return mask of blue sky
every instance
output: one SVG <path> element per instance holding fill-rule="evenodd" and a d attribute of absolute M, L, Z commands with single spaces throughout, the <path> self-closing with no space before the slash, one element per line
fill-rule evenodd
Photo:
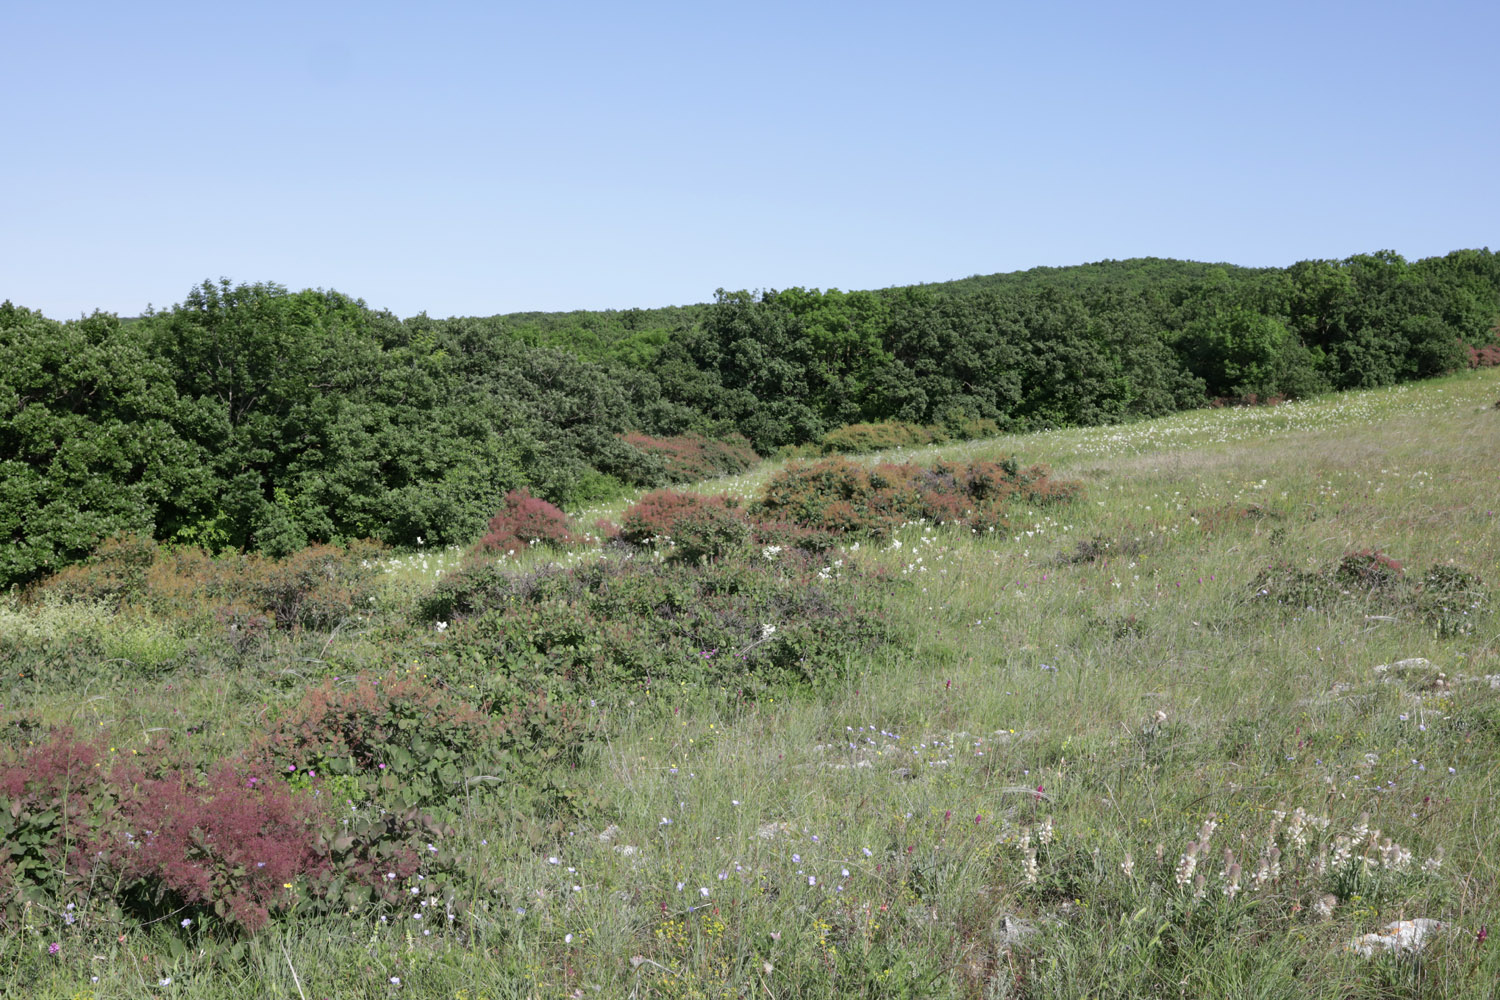
<path fill-rule="evenodd" d="M 337 289 L 404 316 L 667 305 L 709 300 L 717 287 L 877 287 L 1147 254 L 1268 266 L 1389 248 L 1413 258 L 1500 242 L 1500 109 L 1496 52 L 1500 3 L 1014 4 L 429 3 L 92 4 L 11 0 L 0 6 L 0 135 L 0 296 L 64 319 L 99 308 L 128 315 L 174 303 L 205 277 Z"/>

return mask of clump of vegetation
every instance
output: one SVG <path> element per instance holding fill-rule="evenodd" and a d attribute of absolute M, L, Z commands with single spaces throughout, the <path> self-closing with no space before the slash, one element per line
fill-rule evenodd
<path fill-rule="evenodd" d="M 622 540 L 637 545 L 672 545 L 679 556 L 690 561 L 719 558 L 741 547 L 749 537 L 749 527 L 743 514 L 729 498 L 667 490 L 646 494 L 623 514 L 619 535 Z"/>
<path fill-rule="evenodd" d="M 317 843 L 324 821 L 320 802 L 292 794 L 285 784 L 251 775 L 233 762 L 223 762 L 203 774 L 192 768 L 146 767 L 134 761 L 106 760 L 103 748 L 61 731 L 0 768 L 0 824 L 5 828 L 6 857 L 0 859 L 0 893 L 4 894 L 3 921 L 13 927 L 28 904 L 42 898 L 68 912 L 96 911 L 109 920 L 190 912 L 183 926 L 212 917 L 236 932 L 254 932 L 296 899 L 287 884 L 324 874 L 329 861 Z"/>
<path fill-rule="evenodd" d="M 257 553 L 212 555 L 198 548 L 167 548 L 141 534 L 109 537 L 90 557 L 31 587 L 27 597 L 103 604 L 117 611 L 136 611 L 186 623 L 200 623 L 212 620 L 243 623 L 262 617 L 279 630 L 328 630 L 367 611 L 380 573 L 376 565 L 384 549 L 374 542 L 308 546 L 279 559 Z"/>
<path fill-rule="evenodd" d="M 413 675 L 391 674 L 381 677 L 361 677 L 349 685 L 328 681 L 308 691 L 296 707 L 276 720 L 266 734 L 257 739 L 250 756 L 269 774 L 302 774 L 340 780 L 340 786 L 360 799 L 374 799 L 395 807 L 430 809 L 464 793 L 466 779 L 473 774 L 495 771 L 499 731 L 493 719 L 462 699 Z"/>
<path fill-rule="evenodd" d="M 661 465 L 661 475 L 638 480 L 640 485 L 658 485 L 663 478 L 668 483 L 683 483 L 743 472 L 756 464 L 759 458 L 742 435 L 734 434 L 723 440 L 715 440 L 696 433 L 659 437 L 633 432 L 622 436 L 622 441 Z"/>
<path fill-rule="evenodd" d="M 426 613 L 464 611 L 443 634 L 442 672 L 471 685 L 493 703 L 515 705 L 542 691 L 553 704 L 577 703 L 581 699 L 619 700 L 622 696 L 669 683 L 728 686 L 748 693 L 824 684 L 843 675 L 852 654 L 891 643 L 892 633 L 880 621 L 869 576 L 844 560 L 838 568 L 798 549 L 761 554 L 742 549 L 732 558 L 709 562 L 609 558 L 569 569 L 502 578 L 489 567 L 475 566 L 442 582 Z"/>
<path fill-rule="evenodd" d="M 748 512 L 755 519 L 772 523 L 787 523 L 839 536 L 885 538 L 901 523 L 925 520 L 935 524 L 960 524 L 982 533 L 1008 530 L 1007 511 L 1019 503 L 1037 509 L 1070 502 L 1080 493 L 1081 483 L 1052 481 L 1044 466 L 1021 467 L 1012 460 L 958 464 L 940 461 L 930 466 L 881 464 L 871 468 L 845 460 L 835 459 L 809 465 L 793 465 L 772 478 Z"/>
<path fill-rule="evenodd" d="M 1346 554 L 1332 568 L 1308 570 L 1281 562 L 1259 572 L 1251 584 L 1254 601 L 1267 602 L 1293 610 L 1317 609 L 1323 611 L 1352 610 L 1419 621 L 1443 635 L 1471 633 L 1479 616 L 1489 611 L 1489 596 L 1477 575 L 1450 565 L 1435 565 L 1419 578 L 1407 576 L 1401 563 L 1379 550 L 1367 549 Z"/>
<path fill-rule="evenodd" d="M 568 517 L 557 507 L 522 490 L 516 490 L 506 494 L 504 507 L 490 519 L 488 533 L 478 542 L 481 551 L 496 552 L 504 556 L 514 556 L 531 546 L 540 545 L 557 548 L 576 544 L 581 540 L 572 532 Z"/>
<path fill-rule="evenodd" d="M 823 455 L 845 455 L 897 449 L 938 445 L 958 440 L 969 440 L 994 436 L 999 433 L 999 424 L 993 419 L 958 418 L 949 425 L 938 424 L 922 425 L 901 421 L 883 421 L 875 423 L 856 423 L 837 428 L 824 435 L 812 450 Z"/>
<path fill-rule="evenodd" d="M 1490 345 L 1476 347 L 1472 346 L 1466 346 L 1469 368 L 1479 368 L 1500 366 L 1500 346 Z"/>
<path fill-rule="evenodd" d="M 1206 508 L 1195 509 L 1190 516 L 1194 525 L 1206 534 L 1242 528 L 1258 529 L 1263 523 L 1273 523 L 1283 520 L 1285 515 L 1276 509 L 1257 503 L 1235 503 Z"/>
<path fill-rule="evenodd" d="M 1134 558 L 1143 551 L 1144 547 L 1139 538 L 1126 538 L 1116 539 L 1104 536 L 1096 536 L 1080 540 L 1071 553 L 1060 553 L 1057 558 L 1058 563 L 1068 565 L 1106 565 L 1113 560 Z"/>

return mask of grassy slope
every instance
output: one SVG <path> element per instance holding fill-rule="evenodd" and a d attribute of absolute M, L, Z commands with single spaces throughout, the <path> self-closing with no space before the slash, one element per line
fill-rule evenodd
<path fill-rule="evenodd" d="M 595 766 L 619 835 L 605 844 L 590 829 L 537 851 L 515 845 L 499 815 L 475 814 L 459 838 L 475 872 L 473 892 L 493 903 L 466 943 L 444 929 L 425 939 L 404 927 L 359 927 L 331 938 L 322 930 L 274 929 L 256 939 L 243 972 L 213 972 L 191 954 L 173 959 L 149 929 L 91 954 L 64 954 L 43 983 L 7 984 L 13 996 L 298 996 L 336 996 L 1162 996 L 1487 996 L 1500 976 L 1500 950 L 1473 937 L 1500 914 L 1500 693 L 1479 677 L 1500 674 L 1496 617 L 1481 617 L 1473 634 L 1437 637 L 1419 622 L 1366 617 L 1380 607 L 1302 614 L 1249 605 L 1250 580 L 1273 560 L 1325 568 L 1351 549 L 1380 548 L 1416 571 L 1449 560 L 1500 583 L 1500 528 L 1494 457 L 1500 454 L 1500 377 L 1483 373 L 1269 409 L 1204 411 L 1124 427 L 1071 430 L 936 449 L 950 458 L 1017 454 L 1087 483 L 1087 500 L 1001 542 L 910 526 L 895 546 L 854 556 L 886 562 L 901 575 L 888 612 L 909 640 L 906 652 L 878 657 L 835 695 L 732 710 L 713 692 L 682 690 L 634 707 Z M 122 750 L 195 719 L 225 723 L 200 738 L 206 754 L 242 741 L 262 709 L 293 696 L 289 659 L 244 677 L 194 676 L 187 667 L 154 686 L 96 684 L 88 690 L 12 689 L 5 708 L 108 732 Z M 1437 875 L 1375 873 L 1326 921 L 1311 909 L 1327 885 L 1289 854 L 1280 879 L 1226 901 L 1220 850 L 1233 847 L 1249 878 L 1279 804 L 1330 818 L 1330 838 L 1363 814 L 1422 861 L 1441 845 L 1447 857 Z M 1346 951 L 1349 939 L 1401 917 L 1439 917 L 1457 927 L 1419 962 L 1363 959 Z M 1203 901 L 1173 881 L 1178 858 L 1207 816 L 1218 820 Z M 1051 816 L 1056 839 L 1039 850 L 1037 883 L 1029 886 L 1021 837 Z M 1431 669 L 1386 683 L 1374 666 L 1420 655 Z M 1067 562 L 1082 540 L 1112 540 L 1109 560 Z M 38 913 L 36 934 L 12 936 L 0 950 L 43 948 L 49 916 Z M 392 602 L 431 578 L 412 560 L 393 587 Z M 1272 516 L 1219 519 L 1214 512 L 1252 505 Z M 749 491 L 769 470 L 709 487 Z M 336 639 L 320 652 L 334 664 L 352 638 Z"/>

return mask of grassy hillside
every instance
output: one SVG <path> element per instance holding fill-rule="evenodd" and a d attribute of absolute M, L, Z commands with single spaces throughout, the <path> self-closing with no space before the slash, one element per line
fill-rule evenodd
<path fill-rule="evenodd" d="M 787 547 L 739 548 L 716 568 L 675 567 L 667 551 L 578 548 L 466 565 L 459 550 L 380 550 L 349 556 L 349 591 L 318 615 L 311 599 L 268 619 L 258 596 L 276 591 L 274 565 L 155 555 L 140 597 L 99 569 L 0 604 L 6 761 L 21 760 L 60 726 L 98 744 L 102 770 L 149 759 L 189 787 L 218 762 L 272 735 L 258 762 L 291 760 L 293 797 L 336 801 L 350 828 L 382 822 L 418 796 L 435 821 L 406 835 L 418 857 L 392 853 L 394 894 L 329 904 L 327 882 L 292 875 L 263 897 L 271 918 L 247 935 L 229 917 L 146 878 L 128 899 L 108 887 L 47 877 L 0 863 L 0 876 L 57 887 L 9 899 L 0 946 L 0 996 L 613 997 L 1494 996 L 1500 950 L 1487 936 L 1500 912 L 1500 654 L 1500 524 L 1493 457 L 1500 454 L 1500 374 L 1485 371 L 1271 407 L 1200 410 L 1137 423 L 1010 436 L 869 459 L 1043 462 L 1085 491 L 1074 503 L 1014 512 L 1003 532 L 917 524 L 804 559 Z M 368 678 L 409 685 L 400 759 L 401 788 L 291 756 L 288 720 L 346 699 Z M 508 716 L 503 755 L 466 739 L 456 701 L 493 696 L 515 680 L 554 692 L 551 715 Z M 1439 921 L 1417 954 L 1359 954 L 1356 939 L 1415 917 Z M 769 464 L 700 490 L 755 498 L 783 467 Z M 631 498 L 575 514 L 577 524 L 622 517 Z M 454 601 L 479 594 L 501 609 L 460 619 Z M 726 645 L 695 648 L 708 607 Z M 3 772 L 0 796 L 17 797 L 21 779 Z M 595 577 L 549 577 L 549 562 Z"/>

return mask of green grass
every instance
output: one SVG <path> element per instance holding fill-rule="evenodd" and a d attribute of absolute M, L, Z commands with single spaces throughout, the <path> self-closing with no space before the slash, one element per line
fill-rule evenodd
<path fill-rule="evenodd" d="M 556 838 L 536 838 L 498 795 L 465 811 L 450 845 L 461 860 L 461 916 L 449 924 L 441 901 L 420 920 L 277 922 L 236 951 L 183 934 L 169 921 L 108 934 L 79 929 L 39 904 L 0 941 L 0 995 L 33 997 L 824 997 L 1495 996 L 1500 945 L 1475 939 L 1500 913 L 1500 618 L 1483 608 L 1441 635 L 1411 609 L 1355 594 L 1313 610 L 1257 602 L 1251 581 L 1273 562 L 1326 571 L 1352 550 L 1380 549 L 1416 574 L 1451 563 L 1500 588 L 1500 374 L 1477 374 L 1272 408 L 1202 411 L 1121 427 L 1059 431 L 878 456 L 893 459 L 1021 457 L 1086 484 L 1084 501 L 1037 515 L 1009 539 L 911 524 L 890 542 L 830 555 L 892 570 L 883 608 L 904 642 L 853 664 L 844 681 L 816 697 L 789 691 L 748 706 L 698 685 L 651 693 L 610 708 L 607 737 L 579 779 L 598 791 L 598 813 Z M 366 626 L 281 640 L 233 662 L 197 656 L 193 635 L 89 606 L 0 604 L 0 624 L 19 664 L 49 640 L 86 642 L 78 664 L 128 660 L 128 670 L 54 664 L 8 687 L 4 720 L 98 732 L 118 754 L 171 744 L 206 761 L 240 746 L 308 685 L 358 666 L 385 619 L 404 615 L 457 553 L 393 555 L 378 608 Z M 1367 824 L 1413 854 L 1409 866 L 1315 870 L 1318 853 L 1368 814 Z M 1349 943 L 1393 920 L 1419 916 L 1449 924 L 1418 956 L 1360 957 Z M 1219 824 L 1194 875 L 1178 885 L 1181 858 L 1207 819 Z M 1272 823 L 1278 822 L 1281 872 L 1252 887 Z M 775 467 L 701 487 L 749 496 Z M 1287 826 L 1298 807 L 1329 826 L 1306 825 L 1307 848 L 1292 848 Z M 1226 847 L 1241 865 L 1240 890 L 1229 896 Z M 1381 672 L 1375 667 L 1418 656 L 1429 665 Z"/>

